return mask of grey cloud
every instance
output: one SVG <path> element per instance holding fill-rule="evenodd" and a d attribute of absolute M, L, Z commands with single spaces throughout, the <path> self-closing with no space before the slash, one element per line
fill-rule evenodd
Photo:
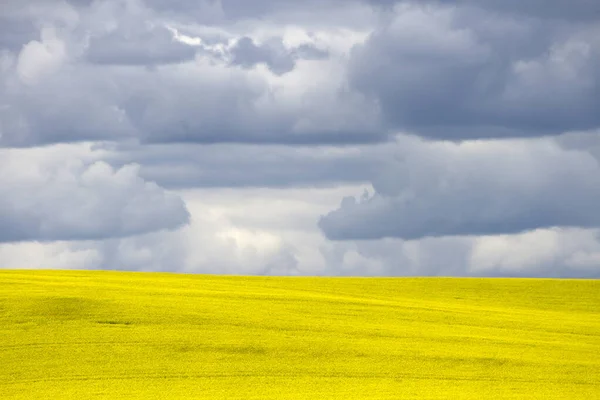
<path fill-rule="evenodd" d="M 311 222 L 323 208 L 331 207 L 333 199 L 339 195 L 339 190 L 307 188 L 290 190 L 236 189 L 187 191 L 183 195 L 194 216 L 190 225 L 171 232 L 157 232 L 126 238 L 84 242 L 0 244 L 2 268 L 86 268 L 213 273 L 288 275 L 379 276 L 518 276 L 597 277 L 599 273 L 600 243 L 597 230 L 563 229 L 542 230 L 507 236 L 426 238 L 409 241 L 394 238 L 364 241 L 328 241 L 311 228 Z"/>
<path fill-rule="evenodd" d="M 104 146 L 111 154 L 105 159 L 116 167 L 132 163 L 141 165 L 140 175 L 147 180 L 155 181 L 161 186 L 174 189 L 212 187 L 273 187 L 328 186 L 339 183 L 366 182 L 379 168 L 380 161 L 375 156 L 371 157 L 367 149 L 354 147 L 340 149 L 333 147 L 305 147 L 217 144 L 209 146 L 199 145 L 180 145 L 175 144 L 167 146 L 162 145 L 136 146 Z"/>
<path fill-rule="evenodd" d="M 340 144 L 378 142 L 385 139 L 386 134 L 380 130 L 377 120 L 368 114 L 375 115 L 373 109 L 362 109 L 366 115 L 356 115 L 363 103 L 359 96 L 354 98 L 340 94 L 329 97 L 327 93 L 305 93 L 306 103 L 299 106 L 288 107 L 285 100 L 278 101 L 270 92 L 266 82 L 252 79 L 242 74 L 219 74 L 213 78 L 208 76 L 202 80 L 189 81 L 174 74 L 167 74 L 155 83 L 151 75 L 138 77 L 147 83 L 143 88 L 141 84 L 135 89 L 141 94 L 139 102 L 132 102 L 124 107 L 134 120 L 134 124 L 142 134 L 142 140 L 149 143 L 186 142 L 211 143 L 304 144 Z M 322 106 L 334 108 L 328 110 Z"/>
<path fill-rule="evenodd" d="M 0 165 L 0 188 L 3 194 L 0 200 L 0 242 L 72 240 L 93 240 L 134 235 L 164 229 L 175 229 L 188 222 L 189 215 L 182 200 L 151 182 L 144 181 L 138 174 L 138 167 L 131 165 L 115 170 L 103 162 L 88 163 L 71 158 L 66 160 L 60 158 L 63 153 L 59 150 L 47 150 L 41 149 L 32 154 L 24 154 L 22 150 L 15 153 L 5 150 Z"/>
<path fill-rule="evenodd" d="M 255 42 L 251 37 L 245 36 L 235 39 L 225 37 L 202 35 L 204 36 L 194 38 L 199 42 L 195 45 L 200 49 L 199 54 L 223 63 L 229 66 L 237 66 L 250 70 L 259 65 L 264 65 L 275 75 L 282 75 L 294 70 L 298 60 L 325 60 L 329 55 L 328 51 L 319 48 L 312 44 L 305 43 L 291 48 L 285 46 L 282 37 L 272 37 L 260 43 Z"/>
<path fill-rule="evenodd" d="M 164 19 L 146 6 L 143 2 L 135 1 L 108 1 L 92 3 L 89 8 L 80 9 L 80 21 L 70 38 L 72 45 L 76 46 L 81 39 L 77 36 L 84 37 L 83 43 L 85 60 L 96 64 L 149 66 L 185 62 L 193 59 L 197 49 L 175 40 Z"/>
<path fill-rule="evenodd" d="M 235 45 L 229 50 L 232 58 L 230 62 L 233 65 L 239 65 L 246 68 L 251 68 L 258 64 L 266 64 L 273 73 L 280 75 L 292 71 L 298 58 L 307 59 L 322 59 L 327 57 L 327 52 L 310 45 L 305 44 L 295 49 L 290 50 L 286 49 L 281 39 L 274 38 L 261 45 L 257 45 L 250 37 L 243 37 L 237 41 Z"/>
<path fill-rule="evenodd" d="M 590 230 L 566 229 L 539 230 L 516 235 L 482 237 L 484 238 L 464 237 L 425 238 L 420 240 L 406 241 L 395 239 L 330 243 L 323 249 L 329 269 L 325 274 L 359 276 L 370 275 L 385 276 L 522 277 L 582 278 L 599 278 L 600 270 L 597 262 L 600 257 L 600 242 L 596 231 Z"/>
<path fill-rule="evenodd" d="M 22 46 L 32 40 L 37 39 L 38 33 L 31 21 L 24 18 L 10 18 L 0 15 L 0 51 L 3 50 L 16 51 L 20 50 Z"/>
<path fill-rule="evenodd" d="M 44 81 L 32 86 L 12 83 L 7 91 L 4 104 L 0 104 L 0 128 L 2 132 L 0 139 L 0 147 L 25 147 L 49 144 L 103 139 L 116 140 L 134 136 L 136 130 L 112 98 L 120 89 L 109 83 L 86 78 L 86 73 L 74 72 L 63 74 L 56 74 L 53 79 Z M 76 84 L 73 90 L 64 91 L 64 87 Z"/>
<path fill-rule="evenodd" d="M 93 250 L 97 255 L 97 259 L 94 269 L 146 271 L 157 271 L 180 272 L 185 271 L 185 259 L 187 250 L 182 242 L 175 232 L 155 232 L 126 238 L 116 238 L 85 244 L 76 243 L 71 246 L 77 249 L 81 248 Z"/>
<path fill-rule="evenodd" d="M 321 12 L 325 9 L 332 11 L 358 4 L 370 5 L 388 11 L 398 4 L 428 4 L 436 6 L 445 6 L 472 7 L 509 15 L 572 21 L 592 21 L 600 19 L 600 4 L 595 0 L 508 0 L 504 1 L 488 0 L 429 0 L 421 1 L 397 0 L 359 0 L 355 1 L 341 0 L 309 0 L 301 2 L 293 0 L 257 0 L 250 2 L 242 0 L 206 0 L 202 1 L 184 0 L 171 1 L 165 0 L 146 0 L 150 6 L 162 12 L 171 13 L 175 12 L 191 14 L 200 19 L 208 13 L 211 20 L 230 20 L 256 18 L 262 18 L 275 15 L 292 14 L 300 10 L 308 8 Z"/>
<path fill-rule="evenodd" d="M 556 142 L 562 147 L 568 150 L 574 150 L 586 152 L 592 155 L 600 164 L 600 129 L 587 132 L 571 132 L 561 135 L 556 138 Z"/>
<path fill-rule="evenodd" d="M 551 18 L 561 20 L 591 21 L 600 19 L 600 3 L 594 0 L 572 0 L 568 1 L 560 0 L 507 0 L 503 1 L 485 0 L 454 0 L 454 3 L 461 5 L 469 5 L 511 14 L 523 15 L 541 18 Z M 444 1 L 439 3 L 445 3 L 449 3 Z"/>
<path fill-rule="evenodd" d="M 515 15 L 522 15 L 540 18 L 551 18 L 561 20 L 590 21 L 600 19 L 600 3 L 594 0 L 507 0 L 503 1 L 489 0 L 427 0 L 419 4 L 428 3 L 434 5 L 443 5 L 469 6 Z M 404 0 L 364 0 L 372 5 L 388 7 L 403 3 L 411 3 L 410 1 Z"/>
<path fill-rule="evenodd" d="M 208 214 L 196 213 L 190 225 L 176 231 L 168 232 L 156 232 L 143 235 L 119 239 L 113 239 L 87 244 L 86 247 L 94 249 L 99 255 L 98 268 L 135 270 L 146 271 L 165 271 L 232 274 L 280 274 L 285 275 L 294 274 L 298 263 L 295 256 L 293 247 L 281 242 L 274 246 L 266 246 L 258 241 L 254 243 L 238 238 L 230 232 L 227 222 L 217 220 Z M 255 237 L 260 240 L 260 233 Z"/>
<path fill-rule="evenodd" d="M 327 58 L 329 54 L 326 50 L 320 49 L 312 45 L 308 44 L 303 44 L 295 48 L 291 51 L 295 58 L 310 60 L 319 60 Z"/>
<path fill-rule="evenodd" d="M 487 276 L 520 277 L 599 278 L 600 243 L 596 232 L 588 230 L 546 230 L 504 237 L 471 238 L 461 237 L 424 239 L 416 241 L 403 241 L 399 239 L 350 242 L 321 242 L 320 249 L 324 264 L 317 275 L 338 276 Z M 241 252 L 234 243 L 216 240 L 214 235 L 199 236 L 180 231 L 160 232 L 127 238 L 90 242 L 69 242 L 0 244 L 1 268 L 103 269 L 208 273 L 219 273 L 283 275 L 315 275 L 314 265 L 299 248 L 284 247 L 261 260 L 256 254 Z M 308 245 L 298 238 L 293 244 Z M 239 256 L 246 257 L 247 262 L 237 261 Z M 199 258 L 194 257 L 194 253 L 204 255 Z"/>
<path fill-rule="evenodd" d="M 66 268 L 139 271 L 198 273 L 225 274 L 285 275 L 298 275 L 297 262 L 291 249 L 283 248 L 265 256 L 248 249 L 241 248 L 235 242 L 216 239 L 209 234 L 193 237 L 183 235 L 179 232 L 156 232 L 132 237 L 110 239 L 92 242 L 69 242 L 70 253 L 85 252 L 91 253 L 86 263 L 80 261 L 80 265 L 67 265 Z M 194 260 L 195 253 L 204 253 L 198 260 Z"/>
<path fill-rule="evenodd" d="M 283 16 L 308 9 L 319 14 L 326 10 L 340 10 L 340 6 L 350 7 L 362 1 L 334 0 L 306 0 L 302 2 L 291 0 L 256 0 L 251 2 L 242 0 L 203 0 L 199 1 L 189 0 L 147 0 L 147 4 L 152 8 L 160 12 L 172 15 L 183 14 L 189 18 L 208 23 L 221 23 L 228 21 L 262 18 L 270 16 Z"/>
<path fill-rule="evenodd" d="M 266 64 L 274 73 L 279 75 L 291 71 L 294 67 L 294 61 L 288 53 L 280 50 L 283 46 L 273 47 L 267 47 L 261 48 L 254 43 L 251 38 L 245 37 L 239 40 L 231 51 L 233 65 L 239 65 L 246 68 L 250 68 L 260 63 Z"/>
<path fill-rule="evenodd" d="M 252 2 L 248 2 L 243 0 L 221 0 L 220 3 L 222 7 L 224 14 L 230 18 L 234 18 L 255 17 L 276 12 L 287 11 L 307 6 L 306 1 L 302 6 L 296 2 L 289 0 L 280 1 L 268 0 L 261 0 Z M 308 0 L 308 3 L 317 3 L 317 0 Z M 331 3 L 331 0 L 325 0 L 324 3 Z"/>
<path fill-rule="evenodd" d="M 168 143 L 173 142 L 291 144 L 301 145 L 371 143 L 387 140 L 387 132 L 382 129 L 378 108 L 359 93 L 348 90 L 342 77 L 334 72 L 312 73 L 298 72 L 289 83 L 272 82 L 262 71 L 246 70 L 257 63 L 265 63 L 276 74 L 288 73 L 300 58 L 327 63 L 325 51 L 309 44 L 285 49 L 280 37 L 258 44 L 247 38 L 232 48 L 223 48 L 224 42 L 206 40 L 206 48 L 174 42 L 166 24 L 140 3 L 125 7 L 116 2 L 105 2 L 75 11 L 68 27 L 44 26 L 37 38 L 28 42 L 20 50 L 0 53 L 0 147 L 23 147 L 76 141 L 137 139 L 145 143 Z M 309 80 L 314 84 L 301 86 L 297 79 Z M 283 89 L 295 84 L 293 96 Z M 217 56 L 217 46 L 225 52 Z M 146 68 L 166 63 L 159 68 Z M 309 70 L 319 71 L 309 64 Z M 197 59 L 190 59 L 196 53 Z"/>
<path fill-rule="evenodd" d="M 196 49 L 188 45 L 175 41 L 172 34 L 164 27 L 154 27 L 138 32 L 122 32 L 116 31 L 105 35 L 90 38 L 89 47 L 85 57 L 91 62 L 96 64 L 147 65 L 178 63 L 193 59 L 196 53 Z"/>
<path fill-rule="evenodd" d="M 389 128 L 409 131 L 427 137 L 458 140 L 476 138 L 541 136 L 575 130 L 586 130 L 600 126 L 600 85 L 600 43 L 598 26 L 593 24 L 574 24 L 566 26 L 548 21 L 533 21 L 525 17 L 512 17 L 461 8 L 412 6 L 397 8 L 390 22 L 373 33 L 364 44 L 355 47 L 349 65 L 349 79 L 353 87 L 368 95 L 380 104 Z"/>
<path fill-rule="evenodd" d="M 41 69 L 39 61 L 31 60 L 26 75 L 38 80 L 33 86 L 13 81 L 6 87 L 5 104 L 1 106 L 3 133 L 0 146 L 29 146 L 47 143 L 89 140 L 121 140 L 125 138 L 137 138 L 146 143 L 195 142 L 199 143 L 326 144 L 372 143 L 385 140 L 387 136 L 379 124 L 378 112 L 358 95 L 332 92 L 328 88 L 318 87 L 308 89 L 304 94 L 305 102 L 298 104 L 287 98 L 278 98 L 271 94 L 268 82 L 257 76 L 251 77 L 240 71 L 232 73 L 221 68 L 191 64 L 161 70 L 133 69 L 95 69 L 91 67 Z M 50 59 L 47 64 L 54 66 L 61 62 Z"/>
<path fill-rule="evenodd" d="M 27 36 L 31 39 L 37 38 L 39 29 L 49 25 L 54 25 L 59 29 L 68 29 L 72 28 L 77 24 L 80 17 L 76 7 L 68 1 L 29 0 L 25 2 L 18 0 L 3 0 L 0 6 L 0 17 L 3 23 L 0 27 L 0 36 L 12 36 L 16 30 L 22 35 L 21 39 Z"/>
<path fill-rule="evenodd" d="M 445 142 L 437 143 L 415 142 L 406 138 L 399 143 L 400 155 L 371 180 L 376 193 L 357 199 L 351 197 L 345 198 L 338 209 L 322 217 L 318 224 L 329 239 L 336 240 L 376 239 L 390 237 L 413 239 L 442 236 L 512 234 L 539 228 L 560 227 L 600 227 L 598 208 L 600 201 L 600 165 L 590 154 L 579 151 L 566 151 L 551 140 L 494 142 L 466 142 L 461 145 Z"/>
<path fill-rule="evenodd" d="M 471 274 L 468 269 L 468 261 L 472 248 L 472 239 L 463 237 L 449 237 L 447 238 L 427 238 L 416 241 L 405 241 L 398 239 L 386 239 L 366 241 L 330 242 L 327 246 L 323 246 L 323 254 L 327 261 L 327 265 L 331 268 L 330 275 L 362 276 L 366 275 L 383 276 L 467 276 Z"/>

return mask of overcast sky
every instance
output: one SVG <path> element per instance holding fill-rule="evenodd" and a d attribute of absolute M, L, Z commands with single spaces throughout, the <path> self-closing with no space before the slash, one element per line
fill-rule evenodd
<path fill-rule="evenodd" d="M 0 5 L 0 268 L 108 269 L 274 275 L 392 275 L 600 277 L 600 2 L 596 0 L 465 0 L 443 1 L 346 0 L 1 0 Z"/>

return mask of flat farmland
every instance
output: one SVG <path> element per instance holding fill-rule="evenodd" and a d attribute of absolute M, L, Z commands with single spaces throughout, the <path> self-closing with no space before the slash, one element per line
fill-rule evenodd
<path fill-rule="evenodd" d="M 347 399 L 600 399 L 600 280 L 412 278 L 309 278 L 255 277 L 89 271 L 0 271 L 0 399 Z"/>

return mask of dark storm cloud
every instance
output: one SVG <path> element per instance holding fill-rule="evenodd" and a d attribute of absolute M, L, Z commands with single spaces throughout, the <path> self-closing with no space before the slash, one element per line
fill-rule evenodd
<path fill-rule="evenodd" d="M 389 22 L 372 33 L 364 44 L 355 47 L 349 66 L 349 79 L 353 87 L 368 95 L 380 104 L 389 128 L 408 131 L 431 138 L 454 139 L 537 136 L 555 134 L 573 130 L 587 130 L 600 126 L 600 39 L 600 30 L 597 24 L 576 24 L 566 25 L 552 21 L 533 20 L 523 16 L 508 16 L 480 10 L 424 6 L 398 6 Z"/>
<path fill-rule="evenodd" d="M 552 140 L 493 142 L 466 142 L 462 144 L 421 142 L 402 138 L 399 144 L 399 156 L 371 179 L 376 193 L 356 199 L 352 197 L 345 198 L 338 209 L 322 217 L 319 224 L 328 238 L 335 240 L 354 240 L 393 237 L 408 239 L 443 236 L 513 234 L 539 228 L 562 227 L 600 228 L 600 165 L 589 153 L 573 150 L 565 150 Z"/>

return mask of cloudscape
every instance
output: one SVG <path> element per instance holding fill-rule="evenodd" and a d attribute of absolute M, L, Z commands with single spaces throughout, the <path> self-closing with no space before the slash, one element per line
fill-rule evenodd
<path fill-rule="evenodd" d="M 3 0 L 0 6 L 0 268 L 106 269 L 237 274 L 402 276 L 406 275 L 600 277 L 600 1 L 524 0 L 520 1 L 266 0 Z"/>

